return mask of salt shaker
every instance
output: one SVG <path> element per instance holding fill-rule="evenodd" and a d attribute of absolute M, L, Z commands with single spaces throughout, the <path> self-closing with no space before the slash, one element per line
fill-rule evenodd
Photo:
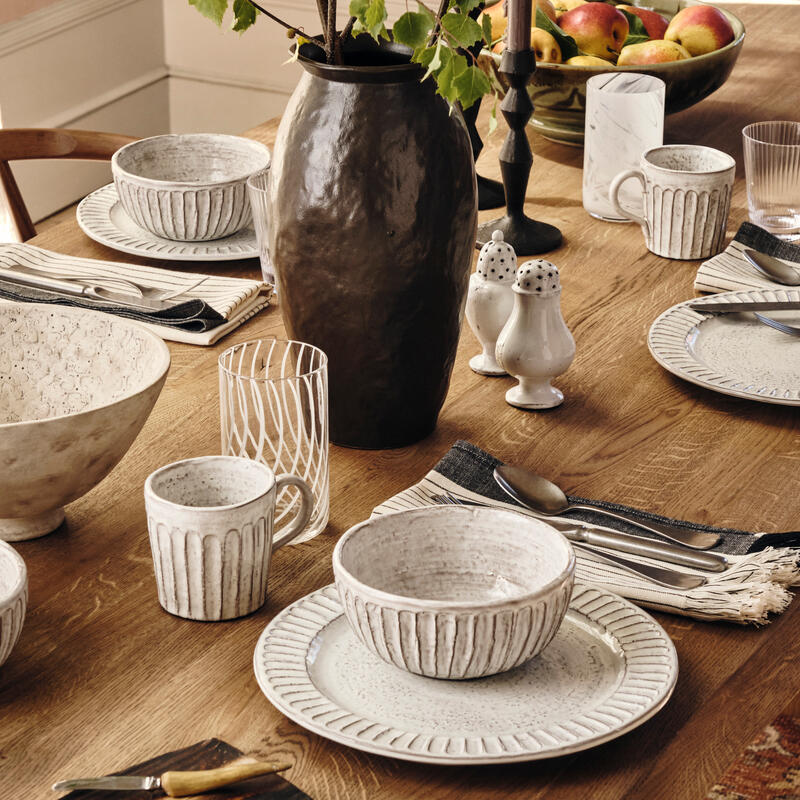
<path fill-rule="evenodd" d="M 497 229 L 492 235 L 492 239 L 483 246 L 478 259 L 476 271 L 470 278 L 466 306 L 466 317 L 484 351 L 470 359 L 469 366 L 478 374 L 490 376 L 505 375 L 505 371 L 495 360 L 495 347 L 497 338 L 510 315 L 514 302 L 512 287 L 517 265 L 516 255 L 512 247 L 504 241 L 503 232 Z"/>
<path fill-rule="evenodd" d="M 551 379 L 565 372 L 574 358 L 575 350 L 574 340 L 563 319 L 560 308 L 560 280 L 558 268 L 548 261 L 538 259 L 525 262 L 516 273 L 516 279 L 513 285 L 514 305 L 511 315 L 498 338 L 496 349 L 496 359 L 507 372 L 519 380 L 519 384 L 506 392 L 506 401 L 511 405 L 525 409 L 545 409 L 560 405 L 564 398 L 563 393 L 549 384 Z"/>

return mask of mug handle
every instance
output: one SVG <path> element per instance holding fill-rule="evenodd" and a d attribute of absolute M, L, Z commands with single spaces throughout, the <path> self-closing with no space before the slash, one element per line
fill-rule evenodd
<path fill-rule="evenodd" d="M 282 489 L 288 486 L 296 486 L 301 493 L 301 508 L 294 520 L 282 531 L 281 535 L 273 539 L 272 552 L 295 539 L 303 530 L 310 518 L 314 508 L 314 496 L 308 485 L 303 479 L 293 475 L 285 475 L 275 478 L 276 492 L 275 497 L 277 502 L 278 495 Z"/>
<path fill-rule="evenodd" d="M 647 190 L 644 175 L 639 169 L 632 169 L 620 173 L 614 178 L 610 186 L 608 196 L 610 201 L 615 209 L 622 217 L 631 219 L 639 224 L 647 234 L 647 224 L 645 219 L 621 207 L 618 196 L 622 184 L 630 178 L 637 178 L 641 184 L 643 193 Z"/>

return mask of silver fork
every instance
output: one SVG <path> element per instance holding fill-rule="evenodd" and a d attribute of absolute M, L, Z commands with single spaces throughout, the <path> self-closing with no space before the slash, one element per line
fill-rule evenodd
<path fill-rule="evenodd" d="M 767 316 L 758 312 L 754 312 L 755 317 L 764 324 L 788 335 L 800 337 L 800 327 L 788 324 Z"/>
<path fill-rule="evenodd" d="M 696 588 L 707 583 L 707 579 L 701 576 L 692 575 L 674 570 L 636 562 L 618 556 L 575 541 L 571 537 L 567 536 L 574 548 L 578 550 L 591 553 L 594 557 L 620 568 L 639 577 L 643 577 L 655 583 L 669 588 L 688 589 Z M 438 505 L 457 505 L 491 507 L 490 504 L 465 500 L 449 494 L 432 495 L 432 500 Z"/>

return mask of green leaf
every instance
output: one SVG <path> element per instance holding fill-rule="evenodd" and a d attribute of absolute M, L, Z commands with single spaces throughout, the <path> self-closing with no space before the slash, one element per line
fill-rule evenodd
<path fill-rule="evenodd" d="M 494 98 L 494 103 L 490 113 L 488 131 L 490 136 L 497 128 L 498 124 L 497 117 L 498 97 L 496 92 Z"/>
<path fill-rule="evenodd" d="M 620 8 L 616 9 L 624 14 L 628 21 L 629 25 L 629 33 L 623 44 L 623 47 L 629 45 L 651 40 L 647 32 L 643 22 L 637 15 Z"/>
<path fill-rule="evenodd" d="M 562 61 L 565 62 L 570 58 L 581 54 L 574 39 L 565 33 L 559 26 L 554 23 L 545 15 L 541 9 L 537 7 L 535 18 L 535 26 L 551 33 L 559 45 L 562 56 Z"/>
<path fill-rule="evenodd" d="M 436 20 L 436 15 L 422 2 L 418 2 L 418 12 L 428 17 L 431 22 L 432 27 Z"/>
<path fill-rule="evenodd" d="M 421 13 L 407 12 L 397 19 L 392 28 L 394 41 L 407 45 L 416 50 L 427 42 L 432 28 L 432 20 L 426 15 Z"/>
<path fill-rule="evenodd" d="M 442 51 L 447 52 L 447 48 L 443 48 L 441 40 L 438 40 L 435 47 L 428 47 L 420 52 L 418 62 L 428 69 L 421 80 L 424 80 L 433 74 L 437 73 L 442 67 Z"/>
<path fill-rule="evenodd" d="M 257 10 L 249 0 L 234 0 L 233 6 L 234 18 L 234 22 L 231 29 L 241 33 L 254 24 L 256 20 Z"/>
<path fill-rule="evenodd" d="M 199 12 L 221 26 L 224 14 L 227 9 L 228 4 L 228 0 L 189 0 L 190 5 L 194 5 Z"/>
<path fill-rule="evenodd" d="M 457 6 L 463 14 L 468 14 L 472 10 L 480 5 L 483 0 L 451 0 L 451 7 Z"/>
<path fill-rule="evenodd" d="M 441 27 L 456 40 L 460 47 L 468 48 L 483 38 L 483 32 L 480 25 L 476 21 L 464 14 L 453 11 L 448 11 L 441 19 Z"/>
<path fill-rule="evenodd" d="M 488 14 L 481 14 L 481 20 L 483 36 L 484 41 L 488 47 L 492 47 L 492 21 Z"/>
<path fill-rule="evenodd" d="M 456 81 L 467 69 L 467 61 L 465 56 L 456 53 L 449 48 L 443 46 L 440 56 L 442 67 L 434 74 L 437 85 L 437 93 L 453 104 L 460 96 Z"/>
<path fill-rule="evenodd" d="M 483 96 L 491 91 L 491 85 L 487 76 L 479 67 L 473 65 L 467 67 L 464 71 L 457 75 L 453 81 L 453 86 L 457 93 L 457 98 L 461 103 L 462 107 L 466 109 Z"/>
<path fill-rule="evenodd" d="M 358 32 L 366 31 L 377 40 L 381 37 L 388 38 L 385 25 L 387 14 L 385 6 L 385 0 L 351 0 L 349 8 L 350 15 L 357 18 L 357 24 L 354 30 Z"/>

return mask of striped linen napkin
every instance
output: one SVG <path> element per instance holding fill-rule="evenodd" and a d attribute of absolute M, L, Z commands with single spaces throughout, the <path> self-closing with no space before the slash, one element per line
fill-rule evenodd
<path fill-rule="evenodd" d="M 692 528 L 719 532 L 723 540 L 714 550 L 727 554 L 732 566 L 722 573 L 708 573 L 623 553 L 624 558 L 706 577 L 708 582 L 699 588 L 687 590 L 671 589 L 634 575 L 593 557 L 588 551 L 576 550 L 576 580 L 583 584 L 603 587 L 646 607 L 707 620 L 726 620 L 739 623 L 767 623 L 769 613 L 781 613 L 793 598 L 787 587 L 800 584 L 800 534 L 756 534 L 672 520 L 614 504 L 570 497 L 574 502 L 623 511 L 641 519 L 659 520 Z M 384 502 L 373 510 L 373 516 L 434 504 L 436 495 L 450 494 L 461 499 L 518 511 L 530 516 L 536 516 L 519 505 L 498 487 L 493 478 L 493 468 L 502 462 L 468 442 L 458 441 L 441 460 L 421 481 Z M 591 512 L 569 512 L 564 518 L 578 519 L 602 530 L 616 530 L 647 536 L 642 530 L 604 518 L 602 525 L 597 522 L 601 518 Z"/>
<path fill-rule="evenodd" d="M 89 281 L 111 290 L 127 292 L 126 281 L 171 292 L 185 288 L 187 294 L 175 298 L 177 305 L 165 311 L 130 310 L 87 298 L 62 295 L 55 290 L 19 286 L 0 279 L 0 299 L 13 302 L 35 302 L 84 307 L 135 319 L 164 339 L 200 345 L 211 345 L 269 304 L 273 286 L 260 281 L 168 270 L 162 268 L 68 256 L 21 243 L 0 243 L 0 268 L 12 270 L 19 264 L 55 278 L 71 278 L 85 283 Z"/>
<path fill-rule="evenodd" d="M 724 251 L 701 264 L 697 273 L 694 286 L 696 291 L 713 293 L 751 289 L 784 288 L 781 284 L 769 279 L 747 262 L 743 254 L 744 249 L 752 249 L 791 262 L 797 262 L 800 268 L 800 247 L 783 241 L 772 235 L 765 230 L 749 222 L 745 222 L 740 227 L 734 238 Z"/>

